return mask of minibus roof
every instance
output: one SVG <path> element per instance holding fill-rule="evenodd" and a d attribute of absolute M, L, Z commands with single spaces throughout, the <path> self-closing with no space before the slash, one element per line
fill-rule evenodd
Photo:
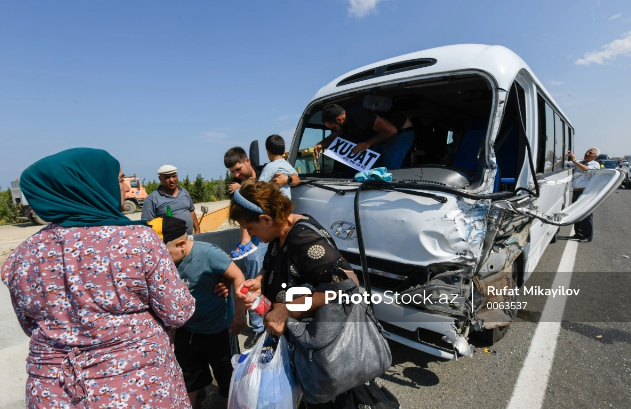
<path fill-rule="evenodd" d="M 411 53 L 384 60 L 347 72 L 320 89 L 312 99 L 312 101 L 332 95 L 343 93 L 350 90 L 368 87 L 372 85 L 404 79 L 421 75 L 428 75 L 469 70 L 477 70 L 487 72 L 497 81 L 498 87 L 508 91 L 517 75 L 522 69 L 528 72 L 539 89 L 565 118 L 567 122 L 571 123 L 563 112 L 523 59 L 506 47 L 477 44 L 462 44 L 439 47 Z M 394 70 L 391 74 L 374 76 L 366 75 L 364 80 L 360 74 L 368 72 L 375 68 L 391 66 L 418 59 L 420 68 L 402 70 L 398 72 Z M 360 79 L 352 79 L 359 74 Z M 423 64 L 424 59 L 427 63 Z"/>

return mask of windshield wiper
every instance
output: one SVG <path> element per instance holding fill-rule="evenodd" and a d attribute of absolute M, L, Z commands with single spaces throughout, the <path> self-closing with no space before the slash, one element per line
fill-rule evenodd
<path fill-rule="evenodd" d="M 332 191 L 339 195 L 344 195 L 348 191 L 354 191 L 357 189 L 346 190 L 338 189 L 327 185 L 321 184 L 319 183 L 327 183 L 325 182 L 315 183 L 318 181 L 310 180 L 302 180 L 300 184 L 296 186 L 307 185 L 314 186 L 322 189 Z"/>

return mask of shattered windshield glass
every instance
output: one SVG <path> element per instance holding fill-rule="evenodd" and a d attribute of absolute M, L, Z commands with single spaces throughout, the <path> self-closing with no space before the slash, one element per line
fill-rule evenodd
<path fill-rule="evenodd" d="M 463 187 L 479 177 L 481 168 L 485 163 L 485 140 L 489 124 L 493 98 L 490 83 L 479 75 L 462 75 L 424 81 L 410 82 L 377 90 L 367 90 L 342 100 L 326 101 L 312 106 L 305 112 L 297 155 L 294 166 L 299 174 L 314 177 L 348 179 L 366 168 L 386 167 L 402 180 L 418 177 L 418 172 L 409 172 L 415 169 L 427 169 L 426 174 L 429 178 L 440 179 L 446 177 L 445 169 L 459 175 L 458 183 Z M 326 106 L 332 103 L 342 108 L 345 117 L 337 119 Z M 320 155 L 318 143 L 329 149 L 329 154 Z M 369 149 L 363 156 L 360 148 Z M 332 152 L 343 158 L 333 158 Z"/>

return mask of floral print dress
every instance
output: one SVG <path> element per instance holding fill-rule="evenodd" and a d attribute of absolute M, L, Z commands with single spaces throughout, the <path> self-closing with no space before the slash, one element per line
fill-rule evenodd
<path fill-rule="evenodd" d="M 26 369 L 29 376 L 26 387 L 27 408 L 133 408 L 142 409 L 190 407 L 181 371 L 174 356 L 171 342 L 165 328 L 181 327 L 194 313 L 194 300 L 180 279 L 166 247 L 153 230 L 145 226 L 64 227 L 52 224 L 32 236 L 14 250 L 0 270 L 2 280 L 9 288 L 16 315 L 25 333 L 31 337 Z"/>

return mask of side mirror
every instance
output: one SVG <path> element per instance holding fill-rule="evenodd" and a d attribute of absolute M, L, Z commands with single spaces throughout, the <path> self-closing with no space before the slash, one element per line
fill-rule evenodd
<path fill-rule="evenodd" d="M 251 142 L 249 150 L 249 158 L 252 166 L 256 168 L 258 168 L 260 165 L 258 140 L 255 140 Z"/>
<path fill-rule="evenodd" d="M 206 206 L 201 206 L 201 210 L 203 214 L 207 214 L 209 211 L 208 207 Z"/>

